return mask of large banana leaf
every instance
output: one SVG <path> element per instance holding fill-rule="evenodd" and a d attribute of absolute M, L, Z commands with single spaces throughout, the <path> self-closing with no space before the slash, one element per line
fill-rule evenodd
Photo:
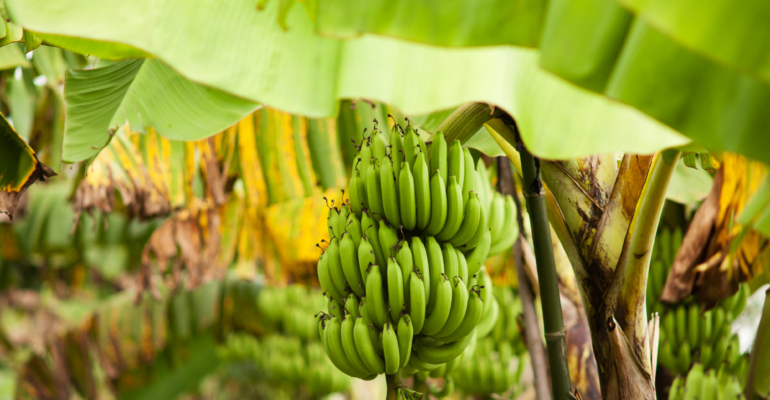
<path fill-rule="evenodd" d="M 38 180 L 44 180 L 56 174 L 50 168 L 39 161 L 34 152 L 29 146 L 12 128 L 4 116 L 0 115 L 0 213 L 6 213 L 12 216 L 19 198 L 27 188 Z"/>
<path fill-rule="evenodd" d="M 12 69 L 18 67 L 26 68 L 31 66 L 28 60 L 24 56 L 24 55 L 18 47 L 14 45 L 12 46 L 6 46 L 0 47 L 0 70 Z"/>
<path fill-rule="evenodd" d="M 657 20 L 650 22 L 645 13 L 636 18 L 612 0 L 581 0 L 576 2 L 557 0 L 551 4 L 541 46 L 543 66 L 570 81 L 632 106 L 677 130 L 709 149 L 738 152 L 766 163 L 770 162 L 770 154 L 765 150 L 770 144 L 766 131 L 770 117 L 765 111 L 770 103 L 770 85 L 754 77 L 736 72 L 742 68 L 717 63 L 694 51 L 677 36 L 666 36 L 667 30 L 655 30 Z M 739 20 L 733 15 L 747 13 L 757 5 L 750 1 L 742 11 L 733 10 L 741 7 L 718 0 L 698 8 L 697 19 L 689 14 L 691 8 L 687 6 L 687 22 L 675 27 L 706 41 L 716 36 L 724 38 L 724 42 L 714 43 L 715 52 L 740 54 L 747 57 L 749 63 L 761 63 L 767 56 L 756 51 L 767 38 L 765 25 L 751 22 L 757 19 Z M 639 2 L 628 0 L 651 13 L 663 13 L 681 8 L 683 1 L 663 2 Z M 746 55 L 742 42 L 734 48 L 729 46 L 749 29 L 752 37 Z M 727 15 L 730 28 L 744 23 L 740 29 L 732 31 L 722 23 L 721 14 Z M 708 26 L 715 9 L 721 9 L 719 22 Z M 757 9 L 757 18 L 764 14 Z"/>
<path fill-rule="evenodd" d="M 38 32 L 128 44 L 154 55 L 187 78 L 244 98 L 265 103 L 286 111 L 312 117 L 330 116 L 336 114 L 337 98 L 370 98 L 390 103 L 408 114 L 420 114 L 457 106 L 472 99 L 490 102 L 512 113 L 517 119 L 526 143 L 533 152 L 541 157 L 560 158 L 618 150 L 645 153 L 687 142 L 684 137 L 627 106 L 574 87 L 540 70 L 537 51 L 511 47 L 495 47 L 471 49 L 446 49 L 385 38 L 366 36 L 345 42 L 315 35 L 308 14 L 300 7 L 294 7 L 288 17 L 289 31 L 283 31 L 275 22 L 278 4 L 272 1 L 264 12 L 256 12 L 252 1 L 242 0 L 216 4 L 200 0 L 185 3 L 184 11 L 177 10 L 171 1 L 122 1 L 83 2 L 72 0 L 7 1 L 14 20 Z M 91 142 L 78 148 L 78 159 L 98 152 L 86 146 L 104 146 L 90 133 Z M 107 138 L 100 128 L 101 139 Z"/>
<path fill-rule="evenodd" d="M 616 0 L 622 5 L 635 13 L 655 28 L 686 48 L 709 59 L 714 62 L 750 75 L 766 82 L 770 82 L 770 55 L 767 51 L 770 40 L 770 3 L 760 0 L 745 0 L 738 3 L 727 0 L 713 0 L 706 2 L 695 2 L 691 0 Z M 693 14 L 693 7 L 697 7 L 697 14 Z"/>
<path fill-rule="evenodd" d="M 109 143 L 115 130 L 127 122 L 134 131 L 143 131 L 148 127 L 152 127 L 165 137 L 176 140 L 198 140 L 212 135 L 223 130 L 257 108 L 256 104 L 189 81 L 158 60 L 133 59 L 90 70 L 70 70 L 66 75 L 65 98 L 67 102 L 63 154 L 64 161 L 73 162 L 85 160 L 94 156 Z"/>

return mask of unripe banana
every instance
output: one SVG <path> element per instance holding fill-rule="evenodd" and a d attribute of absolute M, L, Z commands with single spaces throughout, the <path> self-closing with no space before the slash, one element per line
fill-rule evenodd
<path fill-rule="evenodd" d="M 409 284 L 411 273 L 414 270 L 413 255 L 407 241 L 401 241 L 398 246 L 398 250 L 396 254 L 396 261 L 400 267 L 403 280 L 404 294 L 404 302 L 409 305 L 410 301 L 410 288 Z"/>
<path fill-rule="evenodd" d="M 331 273 L 329 269 L 328 261 L 330 257 L 325 251 L 319 259 L 318 264 L 318 278 L 323 290 L 332 298 L 341 299 L 344 297 L 338 290 L 332 279 Z"/>
<path fill-rule="evenodd" d="M 477 187 L 483 187 L 486 193 L 483 198 L 480 197 L 481 202 L 482 206 L 487 212 L 489 215 L 490 206 L 492 199 L 492 193 L 493 189 L 491 187 L 489 174 L 485 164 L 482 158 L 479 158 L 477 165 Z"/>
<path fill-rule="evenodd" d="M 454 249 L 456 254 L 458 263 L 458 271 L 457 275 L 465 282 L 469 281 L 468 280 L 468 270 L 467 261 L 464 254 L 458 249 Z"/>
<path fill-rule="evenodd" d="M 401 217 L 401 222 L 406 230 L 413 230 L 417 223 L 417 214 L 415 206 L 416 198 L 414 180 L 410 164 L 405 164 L 401 170 L 398 183 L 399 183 L 398 193 L 399 195 L 399 209 Z"/>
<path fill-rule="evenodd" d="M 503 196 L 497 192 L 493 192 L 493 198 L 491 205 L 489 216 L 489 227 L 493 240 L 496 241 L 501 235 L 505 220 L 505 201 Z"/>
<path fill-rule="evenodd" d="M 413 324 L 414 336 L 420 333 L 424 324 L 426 304 L 425 295 L 425 287 L 420 276 L 417 272 L 412 271 L 410 275 L 409 284 L 410 294 L 409 311 L 411 315 L 411 319 Z"/>
<path fill-rule="evenodd" d="M 350 235 L 352 239 L 356 250 L 359 247 L 363 236 L 360 223 L 358 218 L 355 213 L 350 213 L 347 218 L 345 230 Z"/>
<path fill-rule="evenodd" d="M 339 250 L 344 276 L 351 290 L 358 296 L 363 296 L 364 292 L 364 284 L 359 267 L 358 256 L 354 242 L 349 234 L 343 234 Z"/>
<path fill-rule="evenodd" d="M 433 310 L 426 319 L 421 332 L 424 335 L 433 335 L 439 332 L 440 330 L 445 324 L 449 315 L 452 302 L 452 287 L 446 275 L 442 274 L 436 289 L 437 293 L 435 306 Z"/>
<path fill-rule="evenodd" d="M 467 306 L 462 320 L 458 327 L 452 332 L 447 333 L 444 335 L 437 335 L 438 340 L 444 342 L 453 342 L 461 339 L 466 336 L 475 329 L 481 318 L 483 309 L 483 303 L 480 297 L 478 289 L 474 289 L 472 288 L 470 292 Z"/>
<path fill-rule="evenodd" d="M 385 373 L 389 375 L 394 374 L 397 372 L 400 366 L 398 339 L 395 330 L 391 324 L 387 323 L 384 327 L 382 335 L 382 344 L 384 352 L 385 368 Z"/>
<path fill-rule="evenodd" d="M 370 160 L 373 156 L 372 152 L 371 139 L 367 138 L 362 141 L 361 148 L 357 156 L 362 160 L 354 167 L 359 169 L 362 180 L 365 184 L 365 179 L 368 168 L 370 165 Z"/>
<path fill-rule="evenodd" d="M 381 172 L 379 162 L 380 159 L 375 159 L 373 158 L 367 171 L 366 178 L 367 198 L 369 202 L 369 207 L 373 213 L 382 215 L 384 211 L 382 202 L 383 200 L 381 188 Z"/>
<path fill-rule="evenodd" d="M 344 297 L 348 292 L 345 284 L 346 280 L 340 256 L 339 245 L 339 239 L 335 238 L 330 239 L 330 244 L 325 252 L 329 258 L 327 261 L 332 280 L 338 292 Z M 342 301 L 342 297 L 336 300 Z"/>
<path fill-rule="evenodd" d="M 448 174 L 448 155 L 447 144 L 445 140 L 445 136 L 443 132 L 439 131 L 435 134 L 431 146 L 430 168 L 432 172 L 438 170 L 439 175 L 442 179 L 443 182 L 447 182 Z"/>
<path fill-rule="evenodd" d="M 361 162 L 361 158 L 357 157 L 354 162 L 355 164 L 353 173 L 349 182 L 349 198 L 353 211 L 356 215 L 360 216 L 362 209 L 366 207 L 366 198 L 365 185 L 362 180 L 360 171 L 358 170 L 357 165 Z M 363 187 L 364 191 L 360 192 Z"/>
<path fill-rule="evenodd" d="M 431 211 L 430 221 L 424 230 L 424 233 L 429 236 L 434 236 L 442 231 L 446 223 L 447 217 L 447 194 L 444 180 L 442 179 L 438 170 L 434 170 L 430 181 L 431 203 L 430 207 Z"/>
<path fill-rule="evenodd" d="M 388 145 L 384 136 L 379 129 L 375 128 L 370 139 L 372 146 L 372 156 L 378 160 L 382 160 L 386 154 L 386 148 Z"/>
<path fill-rule="evenodd" d="M 386 258 L 386 264 L 388 258 L 395 256 L 397 250 L 395 247 L 398 242 L 398 234 L 395 227 L 389 224 L 384 220 L 380 220 L 379 224 L 379 234 L 380 242 L 383 251 Z M 383 268 L 383 273 L 386 271 Z M 387 266 L 386 265 L 382 267 L 384 268 Z"/>
<path fill-rule="evenodd" d="M 363 235 L 367 237 L 374 251 L 374 254 L 378 265 L 386 265 L 387 258 L 386 257 L 380 242 L 379 235 L 379 222 L 374 219 L 369 210 L 364 209 L 362 213 L 362 229 Z"/>
<path fill-rule="evenodd" d="M 703 380 L 703 365 L 699 363 L 695 363 L 692 368 L 688 374 L 685 383 L 685 388 L 684 399 L 689 400 L 700 399 L 702 398 Z"/>
<path fill-rule="evenodd" d="M 453 246 L 449 243 L 442 243 L 442 258 L 444 262 L 444 274 L 449 278 L 451 282 L 455 276 L 458 276 L 459 269 L 456 251 Z"/>
<path fill-rule="evenodd" d="M 680 346 L 677 350 L 678 355 L 677 359 L 679 367 L 679 371 L 683 372 L 688 370 L 692 362 L 692 350 L 689 342 L 685 341 L 680 344 Z"/>
<path fill-rule="evenodd" d="M 338 317 L 332 317 L 327 323 L 324 333 L 327 346 L 326 348 L 328 357 L 338 369 L 346 374 L 355 377 L 362 377 L 361 372 L 357 371 L 347 358 L 344 352 L 341 337 L 341 325 Z"/>
<path fill-rule="evenodd" d="M 491 387 L 494 393 L 499 393 L 504 392 L 507 388 L 505 380 L 505 374 L 503 371 L 501 362 L 493 362 L 490 364 L 491 374 Z"/>
<path fill-rule="evenodd" d="M 674 380 L 671 386 L 669 392 L 669 400 L 678 400 L 683 397 L 684 383 L 683 378 L 679 377 Z"/>
<path fill-rule="evenodd" d="M 419 237 L 416 236 L 412 238 L 412 246 L 411 248 L 413 256 L 414 266 L 418 271 L 424 285 L 424 299 L 427 305 L 431 291 L 431 289 L 429 260 L 426 248 L 422 241 Z"/>
<path fill-rule="evenodd" d="M 426 247 L 429 264 L 428 273 L 429 271 L 429 277 L 430 289 L 429 293 L 426 289 L 427 304 L 426 315 L 432 313 L 436 303 L 437 295 L 437 288 L 439 283 L 443 281 L 442 275 L 444 274 L 444 263 L 442 253 L 442 249 L 434 237 L 426 237 Z"/>
<path fill-rule="evenodd" d="M 441 231 L 435 235 L 437 240 L 446 241 L 453 237 L 459 229 L 463 220 L 463 209 L 462 192 L 461 187 L 458 183 L 456 176 L 452 175 L 449 178 L 449 184 L 447 188 L 447 212 L 446 221 Z"/>
<path fill-rule="evenodd" d="M 485 232 L 489 231 L 488 224 L 488 219 L 486 210 L 481 206 L 481 202 L 479 199 L 480 211 L 480 219 L 476 231 L 468 242 L 463 245 L 462 248 L 463 251 L 468 252 L 476 247 L 483 238 Z M 490 242 L 492 237 L 490 232 Z"/>
<path fill-rule="evenodd" d="M 448 158 L 447 167 L 449 176 L 454 175 L 461 190 L 461 199 L 462 197 L 462 191 L 465 175 L 464 160 L 465 160 L 461 144 L 459 140 L 454 140 L 448 150 Z"/>
<path fill-rule="evenodd" d="M 420 153 L 424 154 L 426 158 L 425 159 L 425 160 L 427 164 L 430 160 L 430 153 L 428 152 L 426 144 L 423 138 L 422 138 L 417 130 L 414 131 L 417 135 L 418 142 L 418 146 L 420 150 Z"/>
<path fill-rule="evenodd" d="M 400 133 L 400 126 L 394 126 L 391 131 L 390 138 L 390 156 L 393 161 L 394 167 L 394 171 L 397 178 L 400 174 L 402 164 L 405 160 L 405 156 L 403 150 L 403 138 Z"/>
<path fill-rule="evenodd" d="M 341 232 L 339 230 L 339 214 L 335 206 L 329 209 L 327 217 L 327 225 L 329 233 L 329 238 L 338 238 L 341 236 Z"/>
<path fill-rule="evenodd" d="M 341 318 L 342 314 L 342 299 L 338 300 L 331 298 L 329 298 L 327 306 L 327 311 L 330 316 L 335 316 L 333 317 Z"/>
<path fill-rule="evenodd" d="M 345 202 L 340 208 L 339 213 L 339 217 L 337 221 L 338 225 L 338 230 L 341 234 L 335 236 L 340 239 L 346 230 L 348 221 L 347 220 L 349 215 L 351 214 L 349 206 Z M 344 192 L 343 195 L 344 198 Z"/>
<path fill-rule="evenodd" d="M 397 322 L 404 306 L 404 291 L 403 278 L 401 268 L 392 256 L 388 261 L 387 274 L 387 281 L 388 299 L 391 318 Z"/>
<path fill-rule="evenodd" d="M 368 275 L 368 269 L 370 265 L 377 264 L 376 257 L 372 246 L 368 238 L 364 238 L 358 248 L 358 263 L 361 274 L 362 279 L 365 284 Z"/>
<path fill-rule="evenodd" d="M 367 376 L 374 373 L 374 371 L 369 369 L 364 363 L 359 355 L 355 342 L 354 335 L 355 317 L 348 315 L 343 321 L 341 325 L 341 338 L 343 350 L 346 357 L 350 363 L 360 375 Z"/>
<path fill-rule="evenodd" d="M 354 333 L 354 341 L 360 356 L 362 360 L 369 370 L 377 374 L 385 373 L 385 365 L 384 361 L 377 353 L 371 339 L 369 333 L 369 329 L 364 321 L 364 319 L 359 317 L 355 322 Z"/>
<path fill-rule="evenodd" d="M 360 305 L 360 299 L 353 294 L 351 294 L 345 299 L 344 308 L 347 312 L 347 313 L 356 318 L 360 315 L 359 309 Z"/>
<path fill-rule="evenodd" d="M 701 320 L 700 332 L 700 336 L 701 344 L 706 343 L 712 343 L 713 336 L 713 318 L 714 312 L 712 310 L 707 312 L 703 313 Z"/>
<path fill-rule="evenodd" d="M 675 313 L 676 323 L 676 342 L 680 343 L 684 342 L 688 340 L 687 333 L 687 308 L 683 305 L 679 305 L 676 309 Z"/>
<path fill-rule="evenodd" d="M 409 164 L 410 169 L 413 168 L 416 156 L 420 152 L 417 135 L 411 126 L 407 124 L 405 136 L 403 138 L 403 149 L 405 157 L 405 161 Z"/>
<path fill-rule="evenodd" d="M 468 300 L 469 295 L 467 287 L 459 276 L 455 276 L 452 294 L 452 300 L 449 315 L 445 324 L 434 336 L 439 337 L 446 336 L 452 333 L 459 327 L 465 316 L 469 301 Z"/>
<path fill-rule="evenodd" d="M 441 364 L 441 366 L 440 367 L 429 372 L 429 376 L 433 378 L 440 378 L 445 376 L 446 372 L 446 364 Z"/>
<path fill-rule="evenodd" d="M 474 337 L 476 333 L 474 332 L 455 342 L 445 344 L 433 347 L 423 345 L 417 342 L 413 344 L 413 346 L 420 360 L 433 364 L 440 364 L 445 363 L 458 356 L 462 353 Z"/>
<path fill-rule="evenodd" d="M 476 274 L 482 266 L 488 255 L 490 249 L 491 239 L 491 234 L 486 229 L 482 237 L 482 238 L 477 245 L 466 258 L 468 266 L 468 272 L 469 276 Z"/>
<path fill-rule="evenodd" d="M 422 361 L 419 356 L 414 349 L 411 353 L 409 362 L 410 366 L 420 371 L 426 372 L 434 370 L 440 367 L 443 363 L 433 364 Z M 423 381 L 428 378 L 426 373 L 425 375 L 425 379 L 422 379 Z M 412 347 L 414 348 L 414 343 Z"/>
<path fill-rule="evenodd" d="M 507 195 L 505 198 L 505 205 L 506 217 L 502 233 L 492 245 L 490 246 L 489 255 L 495 255 L 510 248 L 518 236 L 518 228 L 516 222 L 516 209 L 515 204 L 511 195 Z"/>
<path fill-rule="evenodd" d="M 496 322 L 499 315 L 499 305 L 497 301 L 493 295 L 483 303 L 489 304 L 489 307 L 485 310 L 483 310 L 482 316 L 477 325 L 476 326 L 476 331 L 479 335 L 483 334 L 484 336 L 488 335 L 491 330 Z"/>
<path fill-rule="evenodd" d="M 398 182 L 397 181 L 396 169 L 390 157 L 385 157 L 382 162 L 382 167 L 380 172 L 382 199 L 385 216 L 392 226 L 397 227 L 401 225 L 401 220 L 399 206 Z"/>
<path fill-rule="evenodd" d="M 431 216 L 431 184 L 430 173 L 426 158 L 426 154 L 422 152 L 416 155 L 414 165 L 412 169 L 412 174 L 414 179 L 415 195 L 416 223 L 416 227 L 421 230 L 425 229 L 429 224 Z"/>
<path fill-rule="evenodd" d="M 457 233 L 449 240 L 456 248 L 469 242 L 474 236 L 481 221 L 481 206 L 475 193 L 471 192 L 469 195 L 470 199 L 465 207 L 464 216 L 463 220 Z"/>
<path fill-rule="evenodd" d="M 464 204 L 468 201 L 470 192 L 475 190 L 476 180 L 476 176 L 475 165 L 473 161 L 473 158 L 468 148 L 463 148 L 463 154 L 464 160 L 463 165 L 464 171 L 463 175 L 462 196 Z"/>
<path fill-rule="evenodd" d="M 365 295 L 361 300 L 361 303 L 359 307 L 360 313 L 363 319 L 364 324 L 368 327 L 367 332 L 370 338 L 370 340 L 376 352 L 382 357 L 383 352 L 378 330 L 372 319 L 367 304 L 367 300 Z"/>
<path fill-rule="evenodd" d="M 414 328 L 409 313 L 403 313 L 398 323 L 397 330 L 397 336 L 399 348 L 399 359 L 401 368 L 405 367 L 408 363 L 411 352 L 412 345 L 412 341 L 414 334 Z"/>
<path fill-rule="evenodd" d="M 368 307 L 368 312 L 374 324 L 378 327 L 383 327 L 387 321 L 388 314 L 383 291 L 382 278 L 379 267 L 373 264 L 368 272 L 368 275 L 366 285 L 366 294 L 367 298 L 366 303 Z"/>
<path fill-rule="evenodd" d="M 688 335 L 688 339 L 692 347 L 700 347 L 701 343 L 700 326 L 700 306 L 697 304 L 693 304 L 688 307 L 688 320 L 686 328 Z"/>

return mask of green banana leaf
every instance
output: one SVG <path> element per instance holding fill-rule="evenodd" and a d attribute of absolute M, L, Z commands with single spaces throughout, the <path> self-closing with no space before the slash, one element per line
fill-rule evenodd
<path fill-rule="evenodd" d="M 341 0 L 320 0 L 318 4 L 316 29 L 321 35 L 344 38 L 350 38 L 365 33 L 374 33 L 422 43 L 445 46 L 485 46 L 506 44 L 533 47 L 538 45 L 546 8 L 548 2 L 541 0 L 454 0 L 441 2 L 400 0 L 383 0 L 356 2 Z"/>
<path fill-rule="evenodd" d="M 687 0 L 615 0 L 620 4 L 630 10 L 673 41 L 715 63 L 770 83 L 770 53 L 766 50 L 770 44 L 770 26 L 767 22 L 770 18 L 770 3 L 760 0 L 745 0 L 738 3 L 727 0 L 713 0 L 706 2 L 695 2 Z M 693 7 L 697 7 L 697 14 L 693 15 Z"/>
<path fill-rule="evenodd" d="M 690 168 L 684 165 L 683 161 L 680 159 L 672 176 L 666 195 L 667 199 L 683 204 L 690 204 L 704 199 L 711 189 L 713 179 L 710 174 L 703 170 Z"/>
<path fill-rule="evenodd" d="M 555 0 L 550 7 L 541 47 L 543 67 L 574 83 L 634 107 L 675 129 L 711 150 L 737 152 L 770 164 L 770 154 L 765 150 L 770 144 L 766 129 L 770 121 L 770 114 L 764 112 L 770 104 L 770 86 L 756 78 L 736 72 L 739 68 L 716 63 L 689 48 L 674 36 L 667 36 L 649 23 L 645 13 L 636 18 L 612 0 L 583 0 L 577 1 Z M 713 33 L 699 22 L 692 22 L 692 35 L 701 35 L 704 40 L 715 35 L 721 36 L 727 30 L 720 20 L 719 24 L 709 26 Z M 763 27 L 751 32 L 757 39 L 749 46 L 747 58 L 756 60 L 767 56 L 754 56 L 754 42 L 759 46 L 768 38 Z M 725 2 L 718 1 L 699 8 L 698 19 L 688 13 L 687 21 L 701 20 L 701 8 L 709 16 Z M 644 4 L 659 11 L 681 7 L 653 1 Z M 736 38 L 733 31 L 718 46 L 725 48 Z M 740 21 L 748 26 L 738 31 L 757 25 L 753 19 Z M 744 12 L 753 7 L 748 5 L 746 10 L 726 12 L 726 16 Z M 743 55 L 743 46 L 733 49 Z M 730 26 L 740 22 L 730 19 Z"/>
<path fill-rule="evenodd" d="M 339 98 L 366 98 L 386 102 L 411 115 L 451 108 L 472 100 L 490 102 L 510 112 L 516 117 L 526 144 L 538 157 L 565 158 L 610 151 L 631 151 L 646 153 L 686 143 L 687 139 L 630 107 L 575 87 L 541 70 L 537 51 L 504 46 L 468 49 L 447 49 L 371 36 L 345 41 L 320 37 L 313 32 L 313 24 L 304 9 L 295 6 L 288 15 L 288 32 L 276 25 L 277 2 L 271 2 L 263 12 L 255 12 L 253 2 L 244 0 L 215 4 L 199 0 L 186 3 L 185 13 L 177 12 L 170 1 L 152 2 L 146 0 L 127 3 L 114 0 L 88 4 L 73 0 L 9 0 L 7 4 L 14 19 L 38 32 L 128 44 L 152 54 L 189 79 L 253 101 L 258 101 L 286 111 L 311 117 L 335 116 Z M 100 141 L 92 134 L 82 135 L 91 139 L 65 150 L 66 159 L 72 161 L 93 155 L 106 141 L 104 130 L 99 129 Z M 229 45 L 220 45 L 224 37 Z M 201 31 L 202 24 L 211 28 Z M 215 15 L 217 23 L 210 23 Z"/>
<path fill-rule="evenodd" d="M 109 143 L 115 130 L 127 122 L 133 131 L 143 132 L 145 127 L 153 126 L 157 132 L 170 139 L 179 140 L 196 140 L 210 136 L 226 128 L 257 108 L 257 104 L 196 84 L 182 77 L 158 60 L 129 60 L 90 70 L 71 70 L 66 73 L 65 99 L 67 103 L 64 135 L 63 158 L 66 162 L 75 162 L 92 158 Z"/>
<path fill-rule="evenodd" d="M 0 212 L 8 214 L 12 216 L 19 198 L 27 188 L 38 180 L 45 180 L 56 173 L 38 160 L 34 152 L 28 145 L 13 129 L 4 116 L 0 115 Z"/>
<path fill-rule="evenodd" d="M 0 70 L 13 69 L 17 67 L 27 68 L 31 66 L 31 65 L 22 52 L 19 47 L 14 45 L 15 46 L 6 46 L 0 47 Z"/>

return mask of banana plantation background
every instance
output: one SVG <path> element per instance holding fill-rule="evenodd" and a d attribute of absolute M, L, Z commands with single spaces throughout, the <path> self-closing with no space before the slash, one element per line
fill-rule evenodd
<path fill-rule="evenodd" d="M 227 399 L 396 398 L 391 375 L 367 381 L 346 376 L 328 357 L 316 313 L 334 313 L 319 283 L 317 265 L 330 240 L 329 207 L 345 205 L 360 153 L 374 127 L 399 135 L 397 125 L 417 130 L 430 147 L 439 131 L 469 150 L 485 192 L 505 220 L 504 239 L 496 242 L 480 274 L 498 316 L 484 337 L 475 338 L 463 361 L 404 378 L 398 389 L 413 388 L 432 398 L 591 399 L 769 398 L 770 387 L 770 305 L 765 296 L 770 280 L 770 136 L 769 9 L 764 2 L 595 0 L 372 1 L 318 0 L 151 1 L 7 0 L 0 2 L 0 329 L 0 399 Z"/>

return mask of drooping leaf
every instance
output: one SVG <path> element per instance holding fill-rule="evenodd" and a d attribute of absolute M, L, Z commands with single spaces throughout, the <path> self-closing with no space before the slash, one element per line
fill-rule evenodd
<path fill-rule="evenodd" d="M 770 42 L 770 26 L 766 23 L 770 16 L 770 9 L 767 2 L 756 0 L 743 1 L 739 4 L 725 0 L 717 0 L 699 4 L 697 18 L 692 15 L 692 3 L 685 0 L 664 1 L 660 0 L 616 0 L 622 5 L 632 11 L 656 29 L 691 51 L 704 56 L 713 62 L 755 77 L 770 84 L 770 57 L 766 50 Z"/>
<path fill-rule="evenodd" d="M 8 1 L 15 19 L 39 32 L 128 44 L 154 55 L 187 78 L 254 101 L 258 101 L 286 111 L 312 117 L 335 115 L 338 98 L 361 98 L 374 99 L 392 104 L 407 114 L 421 114 L 457 106 L 470 100 L 490 102 L 512 113 L 517 120 L 529 148 L 540 157 L 563 158 L 608 151 L 632 151 L 648 153 L 662 148 L 684 144 L 688 141 L 670 129 L 629 107 L 574 87 L 539 69 L 537 52 L 513 47 L 497 47 L 466 49 L 446 49 L 378 37 L 367 36 L 344 42 L 315 35 L 310 19 L 301 7 L 293 7 L 287 19 L 289 30 L 285 33 L 275 22 L 279 2 L 271 2 L 263 12 L 257 12 L 252 1 L 243 0 L 216 4 L 198 0 L 187 4 L 189 12 L 176 18 L 164 17 L 174 13 L 172 2 L 151 3 L 147 0 L 129 3 L 113 1 L 86 4 L 73 0 Z M 221 37 L 227 37 L 231 44 L 225 47 L 218 44 Z M 215 24 L 210 23 L 212 14 L 218 16 Z M 201 24 L 211 27 L 203 32 Z M 168 44 L 180 40 L 176 47 Z M 138 18 L 122 18 L 132 14 Z M 145 12 L 150 7 L 156 12 Z"/>
<path fill-rule="evenodd" d="M 684 166 L 684 159 L 678 165 L 672 177 L 666 196 L 668 199 L 683 204 L 690 204 L 701 200 L 705 198 L 711 187 L 713 179 L 706 171 L 689 168 Z"/>
<path fill-rule="evenodd" d="M 7 33 L 0 41 L 0 46 L 4 46 L 10 43 L 17 42 L 22 42 L 24 37 L 24 32 L 23 28 L 19 25 L 12 22 L 8 22 L 6 31 Z"/>
<path fill-rule="evenodd" d="M 19 48 L 20 47 L 13 45 L 15 46 L 6 46 L 0 47 L 0 70 L 12 69 L 18 67 L 27 68 L 31 66 L 31 65 Z"/>
<path fill-rule="evenodd" d="M 101 59 L 114 60 L 121 60 L 137 58 L 150 58 L 151 56 L 145 52 L 125 44 L 95 40 L 91 40 L 74 37 L 63 36 L 59 35 L 37 33 L 47 44 L 63 48 L 77 53 L 91 55 Z"/>
<path fill-rule="evenodd" d="M 646 16 L 677 10 L 679 20 L 686 18 L 676 29 L 688 29 L 693 38 L 708 40 L 722 34 L 725 24 L 706 26 L 717 14 L 735 18 L 759 7 L 752 1 L 743 10 L 714 11 L 728 5 L 722 1 L 704 6 L 705 19 L 684 17 L 685 2 L 677 1 L 665 5 L 661 2 L 621 1 L 636 4 L 640 9 L 649 7 L 648 12 L 636 18 L 612 0 L 585 0 L 580 2 L 558 1 L 551 4 L 541 47 L 543 66 L 569 81 L 632 106 L 684 134 L 710 150 L 723 150 L 735 152 L 770 163 L 770 155 L 763 149 L 770 145 L 765 130 L 770 118 L 764 111 L 770 103 L 770 85 L 765 81 L 736 71 L 742 69 L 713 62 L 674 36 L 666 36 L 669 32 L 649 20 Z M 758 25 L 765 11 L 757 11 L 756 15 L 747 20 L 730 19 L 730 24 L 746 24 L 719 43 L 714 43 L 715 52 L 730 52 L 744 56 L 744 47 L 727 50 L 728 43 L 735 43 L 737 37 L 746 34 L 750 26 Z M 753 42 L 748 59 L 760 63 L 768 56 L 755 50 L 765 41 L 764 37 Z M 751 30 L 751 35 L 760 35 L 767 27 Z"/>
<path fill-rule="evenodd" d="M 465 46 L 514 45 L 533 47 L 538 45 L 547 3 L 540 0 L 521 0 L 511 1 L 489 0 L 452 0 L 435 4 L 429 1 L 381 0 L 351 3 L 343 0 L 320 0 L 318 6 L 316 30 L 321 34 L 335 37 L 350 38 L 366 33 L 372 33 L 440 46 Z"/>
<path fill-rule="evenodd" d="M 39 180 L 45 180 L 49 177 L 56 175 L 50 168 L 39 161 L 34 152 L 24 140 L 17 134 L 4 117 L 0 115 L 0 213 L 5 213 L 12 217 L 19 198 L 29 186 Z"/>
<path fill-rule="evenodd" d="M 210 136 L 221 131 L 258 107 L 255 103 L 243 100 L 189 81 L 176 73 L 158 60 L 127 60 L 104 67 L 90 70 L 68 70 L 65 91 L 65 98 L 67 102 L 64 145 L 64 160 L 68 162 L 82 161 L 96 155 L 109 141 L 113 132 L 127 121 L 133 130 L 142 131 L 148 127 L 152 127 L 163 136 L 176 140 L 196 140 Z"/>

